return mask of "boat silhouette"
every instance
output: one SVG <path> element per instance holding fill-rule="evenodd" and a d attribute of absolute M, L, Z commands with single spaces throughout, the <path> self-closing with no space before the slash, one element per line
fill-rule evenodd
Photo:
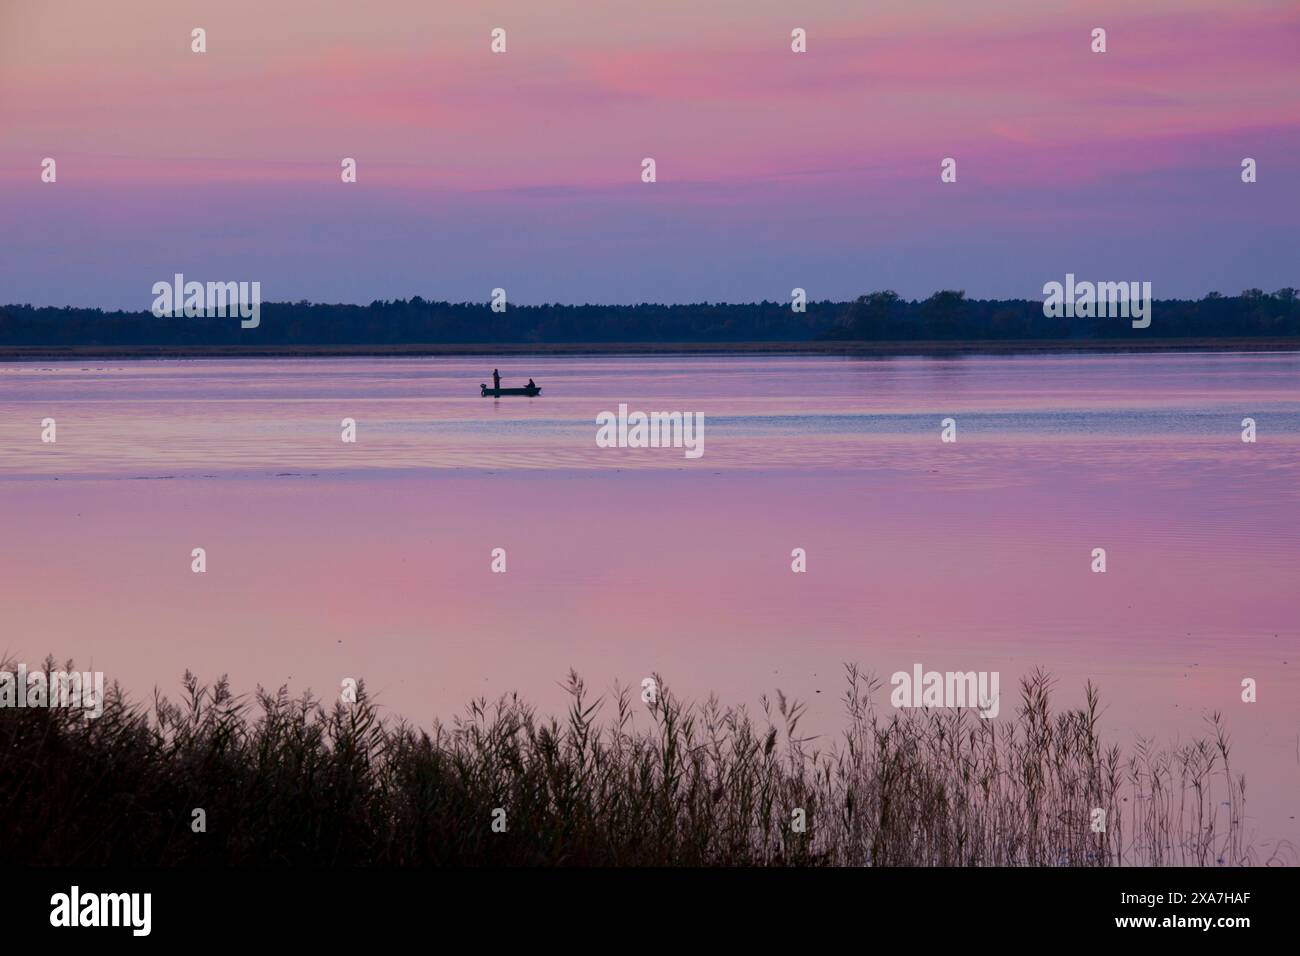
<path fill-rule="evenodd" d="M 508 388 L 490 388 L 485 384 L 480 383 L 481 397 L 520 396 L 537 397 L 540 393 L 542 387 L 534 385 L 530 387 Z"/>

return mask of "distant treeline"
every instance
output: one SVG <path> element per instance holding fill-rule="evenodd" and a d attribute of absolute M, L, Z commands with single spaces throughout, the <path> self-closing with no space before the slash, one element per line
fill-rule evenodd
<path fill-rule="evenodd" d="M 1277 337 L 1300 336 L 1300 301 L 1294 288 L 1270 293 L 1248 289 L 1236 297 L 1212 293 L 1199 300 L 1155 300 L 1150 328 L 1134 329 L 1126 318 L 1045 317 L 1042 300 L 973 300 L 960 291 L 942 291 L 924 300 L 908 301 L 889 291 L 875 292 L 848 302 L 807 302 L 806 312 L 795 312 L 789 302 L 615 305 L 510 305 L 505 312 L 495 312 L 485 303 L 447 303 L 421 299 L 374 301 L 369 306 L 297 303 L 264 303 L 257 329 L 242 329 L 238 317 L 156 317 L 150 313 L 20 305 L 0 306 L 0 347 L 51 347 L 358 346 L 472 344 L 802 342 L 821 340 L 864 341 L 980 341 Z"/>

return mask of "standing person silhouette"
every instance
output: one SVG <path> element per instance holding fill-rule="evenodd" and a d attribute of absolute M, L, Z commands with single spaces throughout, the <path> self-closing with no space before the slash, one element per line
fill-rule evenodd
<path fill-rule="evenodd" d="M 498 369 L 494 369 L 493 373 L 494 387 L 495 391 L 500 389 L 500 377 Z"/>

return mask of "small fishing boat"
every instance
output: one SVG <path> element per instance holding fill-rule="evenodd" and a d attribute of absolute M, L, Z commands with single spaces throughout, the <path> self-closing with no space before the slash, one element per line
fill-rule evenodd
<path fill-rule="evenodd" d="M 540 386 L 513 388 L 490 388 L 485 384 L 481 384 L 481 397 L 522 396 L 535 397 L 539 395 L 541 390 Z"/>

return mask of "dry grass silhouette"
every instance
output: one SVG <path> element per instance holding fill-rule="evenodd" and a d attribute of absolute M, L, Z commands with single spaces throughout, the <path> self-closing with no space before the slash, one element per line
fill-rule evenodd
<path fill-rule="evenodd" d="M 380 717 L 362 685 L 356 704 L 325 707 L 311 697 L 258 691 L 253 700 L 234 697 L 225 679 L 205 687 L 187 672 L 179 703 L 156 696 L 152 709 L 133 704 L 114 686 L 98 720 L 67 709 L 0 709 L 0 859 L 10 863 L 149 865 L 850 865 L 989 866 L 1227 865 L 1270 863 L 1241 841 L 1245 782 L 1229 768 L 1229 741 L 1216 714 L 1205 738 L 1168 750 L 1141 743 L 1128 755 L 1098 739 L 1098 693 L 1089 685 L 1083 709 L 1055 713 L 1050 706 L 1051 679 L 1040 671 L 1022 681 L 1016 713 L 986 721 L 965 710 L 893 710 L 872 705 L 880 684 L 849 666 L 842 737 L 821 750 L 799 733 L 802 706 L 781 696 L 763 700 L 760 719 L 711 699 L 689 706 L 664 689 L 653 706 L 626 689 L 594 702 L 576 673 L 568 676 L 572 704 L 563 719 L 541 717 L 516 696 L 472 702 L 464 716 L 426 732 Z M 207 832 L 191 832 L 192 809 L 205 809 Z M 507 833 L 492 832 L 492 810 L 505 808 Z M 1093 808 L 1107 811 L 1105 833 L 1090 830 Z M 805 810 L 807 832 L 792 830 L 793 809 Z"/>

